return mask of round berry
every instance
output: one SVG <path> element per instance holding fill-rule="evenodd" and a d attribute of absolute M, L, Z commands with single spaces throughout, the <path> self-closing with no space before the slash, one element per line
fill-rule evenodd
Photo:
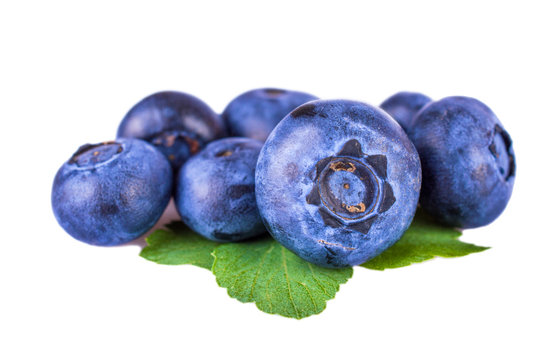
<path fill-rule="evenodd" d="M 176 205 L 182 219 L 191 229 L 212 240 L 222 242 L 243 240 L 254 236 L 263 233 L 265 229 L 260 217 L 255 199 L 254 186 L 255 167 L 262 143 L 256 140 L 245 138 L 224 138 L 210 143 L 199 153 L 188 160 L 179 172 L 176 187 Z"/>
<path fill-rule="evenodd" d="M 232 136 L 236 136 L 252 138 L 264 142 L 270 133 L 274 128 L 286 115 L 297 107 L 307 102 L 318 99 L 312 95 L 302 92 L 279 89 L 267 88 L 250 90 L 240 95 L 228 104 L 222 115 L 227 125 Z"/>
<path fill-rule="evenodd" d="M 432 101 L 430 98 L 423 94 L 414 92 L 399 92 L 385 100 L 380 106 L 384 110 L 394 118 L 408 134 L 410 132 L 413 120 L 417 112 L 425 105 Z"/>
<path fill-rule="evenodd" d="M 190 156 L 198 152 L 206 143 L 226 135 L 225 125 L 219 116 L 206 104 L 194 96 L 181 92 L 165 91 L 153 94 L 141 100 L 126 114 L 119 127 L 117 134 L 117 138 L 137 138 L 145 140 L 155 146 L 167 157 L 174 169 L 178 169 Z"/>
<path fill-rule="evenodd" d="M 484 104 L 476 99 L 465 97 L 448 97 L 425 106 L 416 116 L 410 136 L 418 151 L 422 164 L 423 180 L 420 201 L 421 206 L 437 220 L 448 225 L 463 228 L 473 228 L 487 225 L 496 219 L 504 210 L 510 198 L 514 184 L 516 163 L 511 138 L 495 114 Z"/>
<path fill-rule="evenodd" d="M 401 127 L 391 117 L 381 110 L 360 102 L 341 100 L 322 100 L 308 103 L 297 108 L 282 120 L 268 138 L 259 156 L 256 171 L 256 195 L 260 213 L 267 228 L 277 241 L 307 261 L 326 267 L 342 267 L 360 264 L 376 256 L 397 241 L 412 221 L 417 205 L 421 181 L 420 163 L 416 150 Z"/>
<path fill-rule="evenodd" d="M 172 170 L 166 158 L 157 150 L 145 142 L 137 139 L 119 139 L 115 141 L 83 146 L 59 169 L 54 180 L 52 192 L 52 207 L 57 220 L 62 227 L 73 237 L 88 244 L 105 246 L 122 244 L 135 239 L 147 232 L 157 222 L 171 198 L 172 184 Z"/>

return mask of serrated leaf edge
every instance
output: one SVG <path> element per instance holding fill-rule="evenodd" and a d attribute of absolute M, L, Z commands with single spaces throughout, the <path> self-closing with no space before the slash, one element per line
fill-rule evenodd
<path fill-rule="evenodd" d="M 353 266 L 351 269 L 351 274 L 344 280 L 346 281 L 337 284 L 335 292 L 333 296 L 330 296 L 314 275 L 312 264 L 308 262 L 307 263 L 314 278 L 318 284 L 329 298 L 325 300 L 321 310 L 306 316 L 300 316 L 299 312 L 291 296 L 291 291 L 289 278 L 286 275 L 288 286 L 288 293 L 295 312 L 298 316 L 290 316 L 272 311 L 272 302 L 268 301 L 271 310 L 267 311 L 261 307 L 260 303 L 256 301 L 252 294 L 250 300 L 244 301 L 232 295 L 230 288 L 220 283 L 215 273 L 215 267 L 218 259 L 215 253 L 218 247 L 211 253 L 214 259 L 211 270 L 215 277 L 218 286 L 225 289 L 229 297 L 243 303 L 253 303 L 257 309 L 265 313 L 273 315 L 278 315 L 282 317 L 300 320 L 308 317 L 322 313 L 327 307 L 327 302 L 335 298 L 341 286 L 349 281 L 353 277 L 354 271 Z M 274 244 L 265 252 L 265 256 L 268 253 L 274 248 L 275 244 Z M 284 250 L 286 249 L 282 247 L 281 251 L 283 260 L 285 261 Z M 253 286 L 250 293 L 253 294 Z M 311 302 L 314 304 L 313 297 Z"/>
<path fill-rule="evenodd" d="M 418 256 L 418 260 L 409 261 L 403 265 L 395 266 L 390 266 L 382 268 L 377 268 L 365 267 L 364 264 L 360 264 L 359 266 L 364 268 L 368 270 L 381 271 L 398 269 L 416 264 L 418 264 L 433 260 L 437 258 L 447 259 L 467 256 L 473 254 L 482 252 L 487 250 L 492 247 L 486 247 L 460 241 L 461 240 L 455 240 L 465 244 L 471 245 L 476 247 L 476 249 L 467 254 L 463 255 L 430 255 Z"/>

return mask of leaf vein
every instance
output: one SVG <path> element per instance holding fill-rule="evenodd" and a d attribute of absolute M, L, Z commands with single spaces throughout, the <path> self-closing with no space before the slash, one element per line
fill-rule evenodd
<path fill-rule="evenodd" d="M 259 260 L 259 265 L 256 271 L 256 273 L 253 280 L 251 288 L 251 296 L 252 300 L 254 298 L 254 294 L 255 286 L 261 270 L 261 268 L 267 256 L 274 248 L 275 244 L 273 243 L 271 243 L 271 245 L 268 250 L 264 253 L 260 261 Z"/>
<path fill-rule="evenodd" d="M 292 295 L 291 285 L 290 283 L 287 265 L 286 263 L 285 248 L 282 247 L 281 251 L 282 255 L 282 262 L 283 264 L 286 281 L 287 286 L 288 290 L 288 295 L 296 314 L 297 319 L 300 315 Z"/>
<path fill-rule="evenodd" d="M 330 296 L 327 292 L 323 285 L 321 283 L 317 278 L 313 270 L 312 264 L 308 263 L 307 263 L 309 268 L 311 272 L 311 274 L 313 278 L 317 284 L 328 297 L 330 297 Z"/>

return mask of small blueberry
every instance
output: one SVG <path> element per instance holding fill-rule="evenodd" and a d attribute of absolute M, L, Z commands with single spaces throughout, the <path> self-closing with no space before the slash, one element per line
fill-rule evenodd
<path fill-rule="evenodd" d="M 281 89 L 265 88 L 260 89 L 256 89 L 243 93 L 231 101 L 227 106 L 222 115 L 227 125 L 232 136 L 248 137 L 264 142 L 272 130 L 282 119 L 286 115 L 297 107 L 309 101 L 317 99 L 315 96 L 301 92 Z"/>
<path fill-rule="evenodd" d="M 419 153 L 422 165 L 423 179 L 420 201 L 421 206 L 437 220 L 448 225 L 463 228 L 473 228 L 487 225 L 496 219 L 504 210 L 510 198 L 514 184 L 516 163 L 511 138 L 491 109 L 476 99 L 465 97 L 449 97 L 433 102 L 425 107 L 416 115 L 410 135 Z"/>
<path fill-rule="evenodd" d="M 247 138 L 225 138 L 210 143 L 200 152 L 188 160 L 180 170 L 177 179 L 175 200 L 177 208 L 184 222 L 195 231 L 212 240 L 222 242 L 243 240 L 265 232 L 265 228 L 261 220 L 256 203 L 254 189 L 255 166 L 262 143 L 256 140 Z"/>
<path fill-rule="evenodd" d="M 73 237 L 88 244 L 105 246 L 122 244 L 135 239 L 151 229 L 163 213 L 172 195 L 172 170 L 166 158 L 155 148 L 143 141 L 135 139 L 117 139 L 116 141 L 82 146 L 58 171 L 54 180 L 52 192 L 52 205 L 55 216 L 60 225 Z"/>
<path fill-rule="evenodd" d="M 198 152 L 206 143 L 226 135 L 225 125 L 219 116 L 206 104 L 194 96 L 181 92 L 166 91 L 153 94 L 143 99 L 130 109 L 122 121 L 118 129 L 117 137 L 143 139 L 156 147 L 167 157 L 174 169 L 178 169 L 190 156 Z"/>

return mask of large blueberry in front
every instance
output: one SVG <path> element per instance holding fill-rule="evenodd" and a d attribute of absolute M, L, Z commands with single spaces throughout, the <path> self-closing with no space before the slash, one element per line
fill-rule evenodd
<path fill-rule="evenodd" d="M 206 143 L 226 135 L 225 125 L 220 117 L 204 102 L 193 96 L 182 92 L 166 91 L 153 94 L 141 100 L 126 114 L 119 127 L 116 137 L 123 138 L 137 138 L 142 139 L 152 144 L 160 150 L 169 160 L 174 169 L 178 169 L 189 157 L 199 151 Z"/>
<path fill-rule="evenodd" d="M 360 264 L 376 256 L 397 241 L 412 221 L 417 205 L 421 181 L 420 163 L 416 150 L 398 123 L 381 110 L 360 102 L 340 100 L 312 101 L 296 109 L 283 119 L 268 138 L 259 156 L 256 172 L 256 195 L 260 213 L 269 231 L 280 243 L 306 260 L 325 267 L 342 267 Z"/>
<path fill-rule="evenodd" d="M 433 101 L 430 98 L 423 94 L 415 92 L 398 92 L 387 99 L 379 106 L 393 117 L 403 128 L 408 133 L 410 132 L 414 116 L 420 109 L 431 101 Z"/>
<path fill-rule="evenodd" d="M 210 143 L 199 153 L 188 160 L 179 172 L 176 187 L 176 193 L 175 197 L 177 208 L 183 220 L 190 228 L 209 239 L 222 242 L 243 240 L 264 232 L 265 228 L 261 220 L 257 207 L 254 190 L 254 180 L 257 158 L 263 144 L 256 140 L 245 138 L 224 138 Z"/>
<path fill-rule="evenodd" d="M 60 168 L 55 177 L 52 192 L 52 205 L 57 221 L 74 238 L 93 245 L 116 245 L 128 242 L 142 235 L 152 227 L 161 216 L 171 197 L 172 191 L 172 172 L 170 164 L 160 152 L 145 142 L 137 139 L 119 139 L 115 141 L 83 146 Z"/>
<path fill-rule="evenodd" d="M 228 104 L 222 115 L 227 125 L 232 136 L 248 137 L 264 142 L 270 133 L 274 128 L 282 119 L 286 115 L 297 107 L 309 101 L 317 99 L 315 96 L 302 92 L 279 89 L 265 88 L 248 91 L 240 95 Z"/>
<path fill-rule="evenodd" d="M 489 224 L 502 213 L 511 195 L 515 178 L 515 158 L 511 138 L 491 109 L 476 99 L 464 97 L 448 97 L 428 105 L 415 117 L 411 137 L 419 153 L 422 164 L 423 180 L 420 200 L 421 206 L 438 220 L 445 224 L 462 228 L 473 228 Z"/>

